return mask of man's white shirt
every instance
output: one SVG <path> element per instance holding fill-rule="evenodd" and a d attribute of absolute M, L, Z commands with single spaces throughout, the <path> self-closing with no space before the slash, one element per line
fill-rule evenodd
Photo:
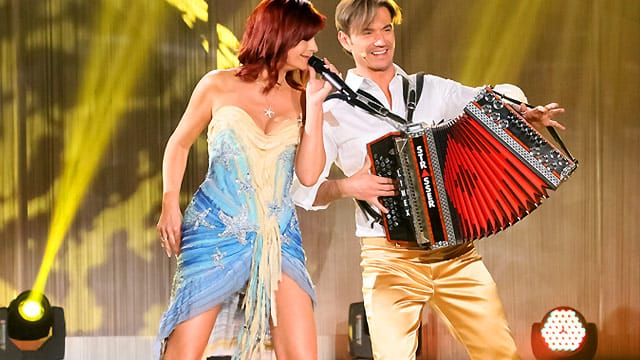
<path fill-rule="evenodd" d="M 319 186 L 326 181 L 333 163 L 337 165 L 348 178 L 363 167 L 367 156 L 367 144 L 390 132 L 398 130 L 390 123 L 359 108 L 354 107 L 341 99 L 330 99 L 323 104 L 324 118 L 323 132 L 326 160 L 325 168 L 317 183 L 311 187 L 305 187 L 295 180 L 292 189 L 292 196 L 296 205 L 308 210 L 326 209 L 329 205 L 317 206 L 313 205 Z M 412 119 L 413 122 L 421 122 L 433 125 L 442 120 L 454 119 L 462 114 L 465 107 L 481 89 L 465 86 L 455 81 L 432 75 L 425 75 L 423 89 Z M 406 118 L 406 104 L 404 98 L 402 76 L 415 82 L 415 75 L 409 77 L 401 68 L 395 65 L 396 74 L 390 83 L 389 88 L 392 100 L 390 105 L 383 91 L 372 81 L 357 75 L 353 69 L 348 71 L 345 81 L 348 86 L 355 91 L 361 89 L 372 95 L 388 109 L 402 118 Z M 371 220 L 356 205 L 356 237 L 385 237 L 384 227 L 376 223 L 372 225 Z"/>

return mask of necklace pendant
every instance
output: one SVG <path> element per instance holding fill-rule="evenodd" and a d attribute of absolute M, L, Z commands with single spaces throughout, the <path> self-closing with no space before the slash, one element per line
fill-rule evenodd
<path fill-rule="evenodd" d="M 275 113 L 271 108 L 270 105 L 268 108 L 264 109 L 264 112 L 265 116 L 269 119 L 271 119 Z"/>

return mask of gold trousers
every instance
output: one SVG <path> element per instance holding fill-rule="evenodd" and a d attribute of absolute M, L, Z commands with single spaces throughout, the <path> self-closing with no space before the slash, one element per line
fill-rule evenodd
<path fill-rule="evenodd" d="M 364 302 L 372 345 L 374 360 L 414 360 L 418 342 L 416 329 L 420 326 L 422 307 L 428 303 L 446 324 L 453 336 L 463 344 L 471 359 L 488 360 L 519 359 L 515 343 L 508 325 L 495 283 L 472 243 L 463 245 L 456 249 L 442 249 L 450 253 L 455 252 L 455 257 L 445 260 L 441 260 L 442 253 L 398 247 L 383 238 L 362 238 L 361 243 L 362 269 Z"/>

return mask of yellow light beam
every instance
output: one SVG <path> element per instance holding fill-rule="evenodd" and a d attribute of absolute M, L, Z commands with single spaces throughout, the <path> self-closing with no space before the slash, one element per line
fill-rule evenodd
<path fill-rule="evenodd" d="M 474 34 L 469 42 L 470 46 L 459 74 L 456 78 L 465 83 L 478 85 L 512 80 L 519 74 L 531 47 L 534 43 L 534 37 L 538 29 L 536 25 L 541 15 L 543 2 L 536 0 L 524 0 L 516 2 L 508 0 L 491 0 L 476 3 L 471 13 L 481 15 L 473 17 L 476 21 L 466 30 Z"/>
<path fill-rule="evenodd" d="M 164 13 L 161 5 L 151 6 L 134 1 L 128 8 L 123 9 L 123 2 L 118 6 L 108 2 L 104 2 L 94 41 L 84 70 L 83 85 L 79 93 L 78 105 L 70 118 L 64 160 L 65 167 L 57 188 L 58 199 L 54 206 L 48 241 L 42 263 L 31 294 L 44 293 L 47 278 L 58 251 L 92 180 L 96 173 L 103 155 L 120 121 L 122 114 L 126 111 L 129 99 L 144 65 L 146 56 L 153 42 L 156 30 L 163 21 Z M 226 68 L 238 65 L 237 54 L 239 42 L 229 29 L 219 24 L 216 29 L 221 40 L 218 50 L 218 65 Z M 207 3 L 202 0 L 165 0 L 183 12 L 183 19 L 191 29 L 196 19 L 208 22 Z"/>
<path fill-rule="evenodd" d="M 165 0 L 170 4 L 178 9 L 182 12 L 182 18 L 185 23 L 192 29 L 197 20 L 200 20 L 204 22 L 208 22 L 208 5 L 205 0 Z"/>
<path fill-rule="evenodd" d="M 231 30 L 220 24 L 216 24 L 216 28 L 218 39 L 218 45 L 216 59 L 218 69 L 225 69 L 239 66 L 239 61 L 237 57 L 238 55 L 240 44 L 238 40 Z"/>
<path fill-rule="evenodd" d="M 92 180 L 96 173 L 103 155 L 126 109 L 137 80 L 142 72 L 146 57 L 154 41 L 157 30 L 163 22 L 164 13 L 162 5 L 132 1 L 127 9 L 122 2 L 119 8 L 106 0 L 100 13 L 101 17 L 82 77 L 84 81 L 79 92 L 78 104 L 70 118 L 65 152 L 63 173 L 57 189 L 57 199 L 54 206 L 47 244 L 40 269 L 31 293 L 43 293 L 49 273 L 56 255 Z"/>
<path fill-rule="evenodd" d="M 218 23 L 216 26 L 216 31 L 218 39 L 218 47 L 216 51 L 216 55 L 217 69 L 224 69 L 238 67 L 239 63 L 237 56 L 239 49 L 239 42 L 237 38 L 230 29 Z M 164 0 L 182 12 L 182 18 L 189 28 L 193 29 L 196 21 L 200 20 L 204 22 L 208 22 L 208 4 L 203 0 Z M 206 36 L 201 34 L 202 46 L 206 53 L 209 53 L 209 42 Z"/>

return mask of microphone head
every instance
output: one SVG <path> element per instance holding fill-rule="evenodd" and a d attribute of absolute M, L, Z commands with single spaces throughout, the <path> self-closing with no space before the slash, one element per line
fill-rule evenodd
<path fill-rule="evenodd" d="M 326 69 L 324 61 L 319 58 L 315 56 L 311 56 L 308 61 L 308 64 L 313 67 L 315 71 L 319 73 L 325 72 L 328 70 Z"/>

